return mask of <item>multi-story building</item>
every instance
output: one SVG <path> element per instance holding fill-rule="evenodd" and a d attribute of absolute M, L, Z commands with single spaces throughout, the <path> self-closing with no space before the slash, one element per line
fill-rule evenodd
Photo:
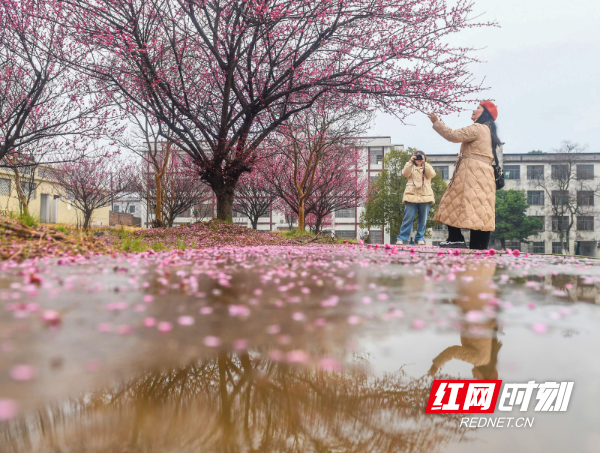
<path fill-rule="evenodd" d="M 326 227 L 327 230 L 334 230 L 337 236 L 342 238 L 355 239 L 369 237 L 371 243 L 390 243 L 389 233 L 384 226 L 374 227 L 367 231 L 360 228 L 360 217 L 365 208 L 360 206 L 349 209 L 337 210 L 332 217 L 332 224 Z M 358 170 L 364 171 L 371 184 L 377 180 L 383 168 L 383 156 L 393 149 L 404 149 L 403 145 L 392 144 L 391 137 L 360 137 L 361 148 L 367 157 L 365 167 Z M 265 217 L 259 219 L 258 229 L 271 231 L 286 230 L 297 225 L 289 221 L 284 214 L 271 209 Z M 250 221 L 241 214 L 234 212 L 234 222 L 250 227 Z"/>
<path fill-rule="evenodd" d="M 595 197 L 600 195 L 600 153 L 540 153 L 512 154 L 505 153 L 502 158 L 506 184 L 505 189 L 523 190 L 527 196 L 529 207 L 526 215 L 541 217 L 542 227 L 537 234 L 528 238 L 530 243 L 509 242 L 506 247 L 537 253 L 577 254 L 587 256 L 598 256 L 598 244 L 600 240 L 600 223 L 598 216 L 600 209 L 596 207 Z M 429 162 L 448 183 L 452 177 L 456 155 L 428 155 Z M 444 226 L 435 226 L 427 242 L 431 245 L 436 245 L 448 237 Z M 568 249 L 562 245 L 568 242 Z"/>

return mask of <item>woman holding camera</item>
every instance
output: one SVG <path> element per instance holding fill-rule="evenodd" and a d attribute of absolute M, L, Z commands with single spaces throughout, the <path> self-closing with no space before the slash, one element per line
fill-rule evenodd
<path fill-rule="evenodd" d="M 427 219 L 431 204 L 435 203 L 433 191 L 431 185 L 431 179 L 436 175 L 435 171 L 427 161 L 425 153 L 421 151 L 417 151 L 406 164 L 401 174 L 408 179 L 403 198 L 403 203 L 405 204 L 403 220 L 398 238 L 396 244 L 403 245 L 408 241 L 412 228 L 415 216 L 418 212 L 418 225 L 415 239 L 416 245 L 425 245 L 424 237 Z"/>
<path fill-rule="evenodd" d="M 434 113 L 428 115 L 433 124 L 433 129 L 448 141 L 461 144 L 459 155 L 452 178 L 436 212 L 433 220 L 447 225 L 449 233 L 448 240 L 440 243 L 440 247 L 466 248 L 465 241 L 460 229 L 471 229 L 470 248 L 483 250 L 488 248 L 490 235 L 495 228 L 495 204 L 496 184 L 493 166 L 495 151 L 500 142 L 496 132 L 497 107 L 490 101 L 482 101 L 473 113 L 471 118 L 474 124 L 461 129 L 453 130 L 440 121 Z"/>

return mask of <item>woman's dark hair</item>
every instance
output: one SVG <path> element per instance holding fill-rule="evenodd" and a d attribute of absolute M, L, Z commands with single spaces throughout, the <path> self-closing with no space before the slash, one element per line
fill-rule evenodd
<path fill-rule="evenodd" d="M 499 138 L 497 134 L 497 129 L 496 124 L 494 120 L 488 110 L 484 108 L 483 112 L 480 116 L 475 122 L 481 124 L 485 124 L 490 128 L 492 141 L 492 147 L 495 152 L 497 148 L 501 143 Z"/>

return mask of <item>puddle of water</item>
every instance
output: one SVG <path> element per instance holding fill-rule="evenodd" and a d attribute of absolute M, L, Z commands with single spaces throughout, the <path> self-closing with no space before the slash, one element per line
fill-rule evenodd
<path fill-rule="evenodd" d="M 318 246 L 298 248 L 215 249 L 142 255 L 1 265 L 0 298 L 6 310 L 0 311 L 0 419 L 0 445 L 8 452 L 104 451 L 208 452 L 429 451 L 598 451 L 598 382 L 600 367 L 592 358 L 599 341 L 600 317 L 596 303 L 600 279 L 600 268 L 595 261 L 557 257 L 457 256 Z M 460 415 L 424 414 L 433 376 L 466 379 L 501 379 L 506 382 L 575 381 L 575 386 L 567 413 L 526 412 L 535 419 L 533 429 L 466 429 L 459 426 Z M 49 308 L 59 313 L 60 323 L 51 327 L 39 319 Z M 517 412 L 499 415 L 522 416 Z"/>

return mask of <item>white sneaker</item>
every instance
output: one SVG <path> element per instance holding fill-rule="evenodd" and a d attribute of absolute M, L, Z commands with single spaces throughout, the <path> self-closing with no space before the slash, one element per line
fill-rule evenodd
<path fill-rule="evenodd" d="M 399 240 L 394 244 L 397 245 L 404 245 L 404 241 Z"/>
<path fill-rule="evenodd" d="M 417 245 L 421 246 L 422 245 L 426 245 L 425 241 L 419 241 L 418 240 Z"/>

